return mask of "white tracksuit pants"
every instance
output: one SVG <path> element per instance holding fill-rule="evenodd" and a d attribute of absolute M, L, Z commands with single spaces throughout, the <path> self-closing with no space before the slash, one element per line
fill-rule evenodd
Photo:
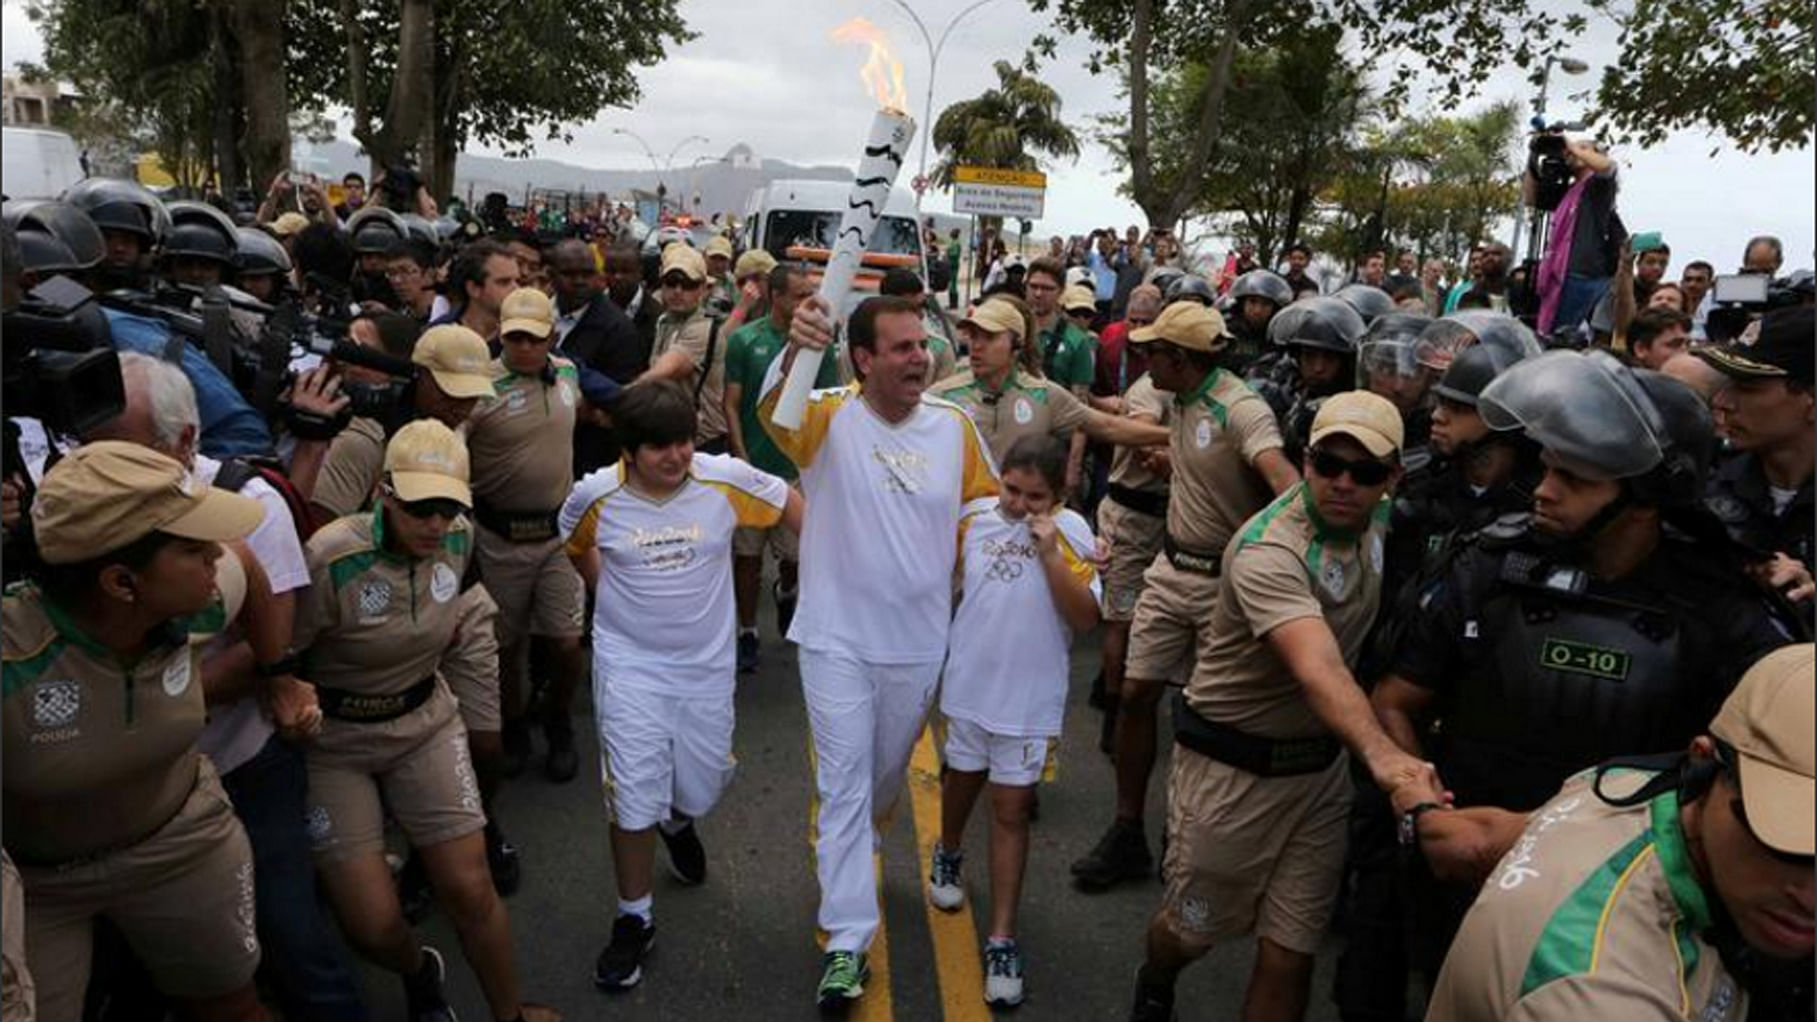
<path fill-rule="evenodd" d="M 799 655 L 802 683 L 814 741 L 818 811 L 815 845 L 820 894 L 818 924 L 829 936 L 826 950 L 867 950 L 880 921 L 872 854 L 877 842 L 877 822 L 887 814 L 902 791 L 907 765 L 931 704 L 942 661 L 904 665 L 867 663 L 842 652 L 802 649 Z"/>

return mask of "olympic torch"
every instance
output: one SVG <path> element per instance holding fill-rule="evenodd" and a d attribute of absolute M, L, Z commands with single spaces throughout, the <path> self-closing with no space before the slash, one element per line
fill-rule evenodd
<path fill-rule="evenodd" d="M 879 223 L 917 126 L 903 110 L 907 105 L 901 65 L 889 54 L 882 32 L 864 18 L 856 18 L 831 33 L 837 41 L 867 41 L 872 52 L 860 75 L 881 103 L 873 121 L 817 294 L 838 314 Z M 802 350 L 796 356 L 771 419 L 785 429 L 798 429 L 825 352 Z"/>

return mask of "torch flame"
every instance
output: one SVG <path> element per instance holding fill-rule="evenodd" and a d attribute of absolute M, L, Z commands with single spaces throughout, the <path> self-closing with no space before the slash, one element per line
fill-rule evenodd
<path fill-rule="evenodd" d="M 838 42 L 864 42 L 870 47 L 870 56 L 861 71 L 861 79 L 880 105 L 886 109 L 902 112 L 907 110 L 908 102 L 903 76 L 903 66 L 890 50 L 886 34 L 869 20 L 862 17 L 856 17 L 831 31 L 831 37 Z"/>

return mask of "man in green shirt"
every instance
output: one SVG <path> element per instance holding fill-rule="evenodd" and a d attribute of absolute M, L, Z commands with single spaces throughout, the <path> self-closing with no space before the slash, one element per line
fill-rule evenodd
<path fill-rule="evenodd" d="M 732 454 L 762 470 L 795 483 L 799 469 L 776 446 L 760 422 L 758 407 L 766 371 L 785 346 L 795 307 L 815 293 L 815 284 L 799 264 L 784 263 L 772 269 L 769 278 L 771 303 L 768 315 L 735 331 L 727 341 L 723 400 Z M 798 553 L 796 536 L 786 528 L 757 529 L 740 527 L 734 535 L 734 592 L 739 630 L 737 650 L 739 672 L 753 672 L 759 664 L 759 640 L 756 626 L 757 600 L 765 546 L 774 545 L 779 561 L 779 577 L 775 592 L 779 634 L 786 635 L 796 602 Z M 838 359 L 823 359 L 816 388 L 838 386 Z"/>
<path fill-rule="evenodd" d="M 1067 388 L 1083 400 L 1088 394 L 1095 373 L 1096 339 L 1073 323 L 1061 312 L 1060 299 L 1065 283 L 1065 269 L 1059 262 L 1044 258 L 1030 263 L 1024 285 L 1027 302 L 1036 319 L 1038 344 L 1044 373 L 1052 381 Z"/>

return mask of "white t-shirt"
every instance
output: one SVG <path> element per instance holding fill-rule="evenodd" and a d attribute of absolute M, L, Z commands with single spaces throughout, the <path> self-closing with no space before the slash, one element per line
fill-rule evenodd
<path fill-rule="evenodd" d="M 730 696 L 735 683 L 735 612 L 732 589 L 731 544 L 736 527 L 767 528 L 778 524 L 788 497 L 788 482 L 726 455 L 695 454 L 689 478 L 665 500 L 653 500 L 628 487 L 623 463 L 599 469 L 578 482 L 562 508 L 559 525 L 570 556 L 597 546 L 602 557 L 593 626 L 594 664 L 618 685 L 692 697 Z"/>
<path fill-rule="evenodd" d="M 967 501 L 998 493 L 997 470 L 973 420 L 956 404 L 924 394 L 918 407 L 901 423 L 887 423 L 860 396 L 860 384 L 813 392 L 798 431 L 775 428 L 769 419 L 781 392 L 780 364 L 786 350 L 769 369 L 759 415 L 780 450 L 801 469 L 800 484 L 808 505 L 800 545 L 800 601 L 788 638 L 806 649 L 839 652 L 873 664 L 936 663 L 945 656 L 951 619 L 952 577 L 959 519 Z"/>
<path fill-rule="evenodd" d="M 1026 520 L 1012 520 L 1003 513 L 996 498 L 970 501 L 960 525 L 961 601 L 954 620 L 942 687 L 941 710 L 947 717 L 973 722 L 992 734 L 1020 737 L 1056 736 L 1061 733 L 1073 635 L 1057 609 Z M 1056 516 L 1061 554 L 1075 577 L 1088 584 L 1095 598 L 1102 592 L 1098 575 L 1088 556 L 1096 543 L 1084 517 L 1064 509 Z"/>
<path fill-rule="evenodd" d="M 266 512 L 261 522 L 243 541 L 266 574 L 273 595 L 279 595 L 308 587 L 310 580 L 307 564 L 288 505 L 281 494 L 263 479 L 254 477 L 238 492 L 259 502 Z M 211 709 L 207 723 L 198 741 L 199 749 L 212 759 L 219 773 L 225 775 L 255 757 L 274 733 L 258 698 L 250 696 Z M 193 475 L 200 485 L 212 485 L 222 463 L 197 453 Z M 236 636 L 216 636 L 204 652 L 204 659 L 219 654 L 240 639 Z"/>

